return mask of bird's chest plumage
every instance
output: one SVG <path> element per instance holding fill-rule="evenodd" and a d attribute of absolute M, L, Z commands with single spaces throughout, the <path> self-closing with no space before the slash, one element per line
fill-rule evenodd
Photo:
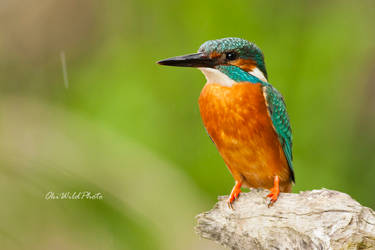
<path fill-rule="evenodd" d="M 263 93 L 261 84 L 239 83 L 229 87 L 224 86 L 217 84 L 206 84 L 200 95 L 199 104 L 202 119 L 208 133 L 214 142 L 227 165 L 231 171 L 235 179 L 241 179 L 246 185 L 252 187 L 271 187 L 273 183 L 273 178 L 276 174 L 280 176 L 281 181 L 289 182 L 289 172 L 284 154 L 276 133 L 273 128 L 271 119 L 268 114 L 267 107 Z"/>

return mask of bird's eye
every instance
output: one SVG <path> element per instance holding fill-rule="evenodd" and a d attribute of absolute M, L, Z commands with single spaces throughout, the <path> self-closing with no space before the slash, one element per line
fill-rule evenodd
<path fill-rule="evenodd" d="M 226 54 L 226 59 L 229 60 L 235 60 L 237 57 L 238 56 L 237 53 L 233 52 L 229 52 L 227 53 Z"/>

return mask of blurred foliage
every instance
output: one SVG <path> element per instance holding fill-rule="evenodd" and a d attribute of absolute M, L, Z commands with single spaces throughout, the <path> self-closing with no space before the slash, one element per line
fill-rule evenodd
<path fill-rule="evenodd" d="M 294 191 L 326 187 L 346 192 L 363 204 L 375 208 L 375 152 L 375 84 L 375 18 L 373 1 L 222 1 L 139 1 L 39 0 L 26 2 L 19 0 L 4 0 L 0 5 L 0 27 L 4 35 L 0 37 L 0 90 L 1 94 L 0 193 L 3 201 L 0 210 L 0 242 L 3 249 L 218 249 L 218 247 L 195 236 L 193 232 L 194 215 L 213 206 L 217 195 L 228 194 L 232 188 L 233 180 L 214 146 L 206 134 L 200 119 L 197 100 L 205 79 L 196 69 L 159 67 L 155 62 L 164 58 L 194 52 L 206 40 L 232 36 L 242 37 L 255 42 L 264 51 L 270 82 L 282 92 L 286 100 L 294 134 L 294 161 L 296 176 Z M 104 199 L 100 201 L 44 200 L 46 192 L 85 191 L 104 193 Z M 66 54 L 69 88 L 64 87 L 60 56 L 61 51 Z"/>

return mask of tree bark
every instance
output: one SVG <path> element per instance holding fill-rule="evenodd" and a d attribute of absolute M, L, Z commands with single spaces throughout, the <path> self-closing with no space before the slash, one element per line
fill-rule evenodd
<path fill-rule="evenodd" d="M 272 207 L 268 208 L 266 196 L 269 191 L 258 189 L 252 189 L 249 193 L 243 193 L 234 203 L 233 210 L 227 206 L 227 196 L 219 197 L 219 201 L 212 210 L 197 215 L 197 222 L 196 231 L 201 237 L 215 241 L 231 249 L 375 249 L 375 212 L 369 208 L 363 206 L 346 194 L 336 191 L 324 189 L 302 192 L 298 194 L 288 193 L 281 193 L 278 200 Z"/>

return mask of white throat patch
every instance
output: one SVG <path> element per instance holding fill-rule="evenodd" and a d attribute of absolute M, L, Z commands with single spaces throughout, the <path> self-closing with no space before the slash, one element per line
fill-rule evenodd
<path fill-rule="evenodd" d="M 248 72 L 250 74 L 256 77 L 262 81 L 265 82 L 267 82 L 267 80 L 264 75 L 262 71 L 260 71 L 256 66 L 252 71 Z"/>
<path fill-rule="evenodd" d="M 197 68 L 200 69 L 205 76 L 207 80 L 207 84 L 211 84 L 214 83 L 219 84 L 223 86 L 227 86 L 229 87 L 236 83 L 236 82 L 223 73 L 216 69 L 210 68 Z"/>
<path fill-rule="evenodd" d="M 237 82 L 227 76 L 227 75 L 216 69 L 210 68 L 198 68 L 205 76 L 207 80 L 207 84 L 211 84 L 214 83 L 229 87 L 236 83 Z M 257 67 L 248 73 L 256 77 L 262 81 L 267 82 L 267 80 L 262 72 Z"/>

